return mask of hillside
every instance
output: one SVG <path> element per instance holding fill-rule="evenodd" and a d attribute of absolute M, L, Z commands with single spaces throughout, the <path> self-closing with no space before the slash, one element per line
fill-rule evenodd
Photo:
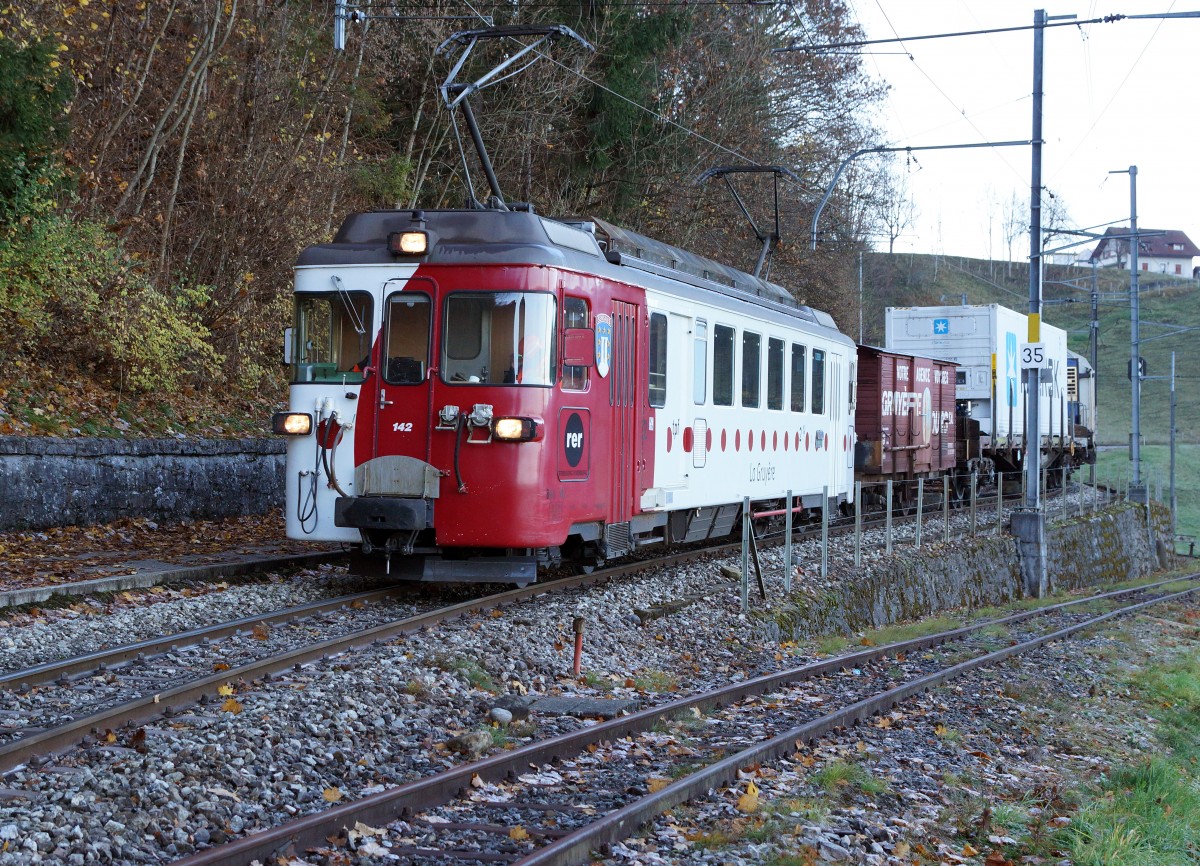
<path fill-rule="evenodd" d="M 996 303 L 1022 311 L 1028 310 L 1028 273 L 1026 265 L 945 256 L 867 254 L 864 258 L 864 341 L 883 345 L 883 307 L 891 306 L 962 303 Z M 1170 352 L 1176 352 L 1177 441 L 1200 443 L 1200 400 L 1195 399 L 1193 383 L 1200 379 L 1200 330 L 1168 336 L 1175 327 L 1200 327 L 1197 281 L 1143 273 L 1139 286 L 1142 349 L 1150 377 L 1170 376 Z M 1098 378 L 1100 442 L 1126 446 L 1131 426 L 1131 386 L 1127 375 L 1130 350 L 1129 273 L 1098 269 L 1096 275 L 1099 304 Z M 1043 320 L 1067 331 L 1071 350 L 1088 356 L 1092 269 L 1055 265 L 1046 267 Z M 1141 423 L 1144 442 L 1166 444 L 1169 436 L 1169 379 L 1152 379 L 1143 383 Z"/>

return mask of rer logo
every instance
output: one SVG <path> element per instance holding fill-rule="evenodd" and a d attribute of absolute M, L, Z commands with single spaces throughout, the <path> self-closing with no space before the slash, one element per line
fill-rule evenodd
<path fill-rule="evenodd" d="M 936 335 L 948 335 L 950 328 L 950 322 L 948 318 L 938 318 L 933 320 L 933 333 Z"/>
<path fill-rule="evenodd" d="M 584 455 L 585 440 L 584 425 L 581 416 L 577 413 L 572 413 L 569 417 L 565 426 L 563 443 L 566 460 L 569 466 L 573 468 L 578 467 Z"/>
<path fill-rule="evenodd" d="M 595 317 L 595 359 L 597 374 L 602 378 L 606 377 L 609 372 L 613 355 L 613 329 L 612 316 L 605 314 L 600 314 Z"/>

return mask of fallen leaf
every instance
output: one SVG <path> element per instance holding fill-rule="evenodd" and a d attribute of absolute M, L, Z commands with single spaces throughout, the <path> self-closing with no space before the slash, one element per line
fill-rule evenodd
<path fill-rule="evenodd" d="M 243 709 L 243 705 L 234 698 L 230 697 L 222 705 L 221 709 L 226 712 L 229 712 L 235 715 L 240 714 Z"/>
<path fill-rule="evenodd" d="M 254 639 L 261 641 L 265 641 L 269 639 L 271 634 L 269 626 L 265 623 L 260 622 L 252 628 L 252 635 Z"/>
<path fill-rule="evenodd" d="M 343 796 L 339 788 L 335 787 L 332 787 L 323 789 L 323 798 L 325 801 L 330 803 L 339 801 Z"/>
<path fill-rule="evenodd" d="M 887 716 L 881 716 L 875 720 L 875 727 L 882 729 L 890 729 L 893 725 L 893 720 Z"/>
<path fill-rule="evenodd" d="M 230 665 L 226 663 L 222 662 L 218 662 L 213 664 L 213 668 L 214 672 L 222 672 L 230 670 Z"/>
<path fill-rule="evenodd" d="M 659 777 L 650 777 L 647 781 L 647 786 L 649 793 L 655 793 L 670 784 L 670 780 Z"/>
<path fill-rule="evenodd" d="M 235 690 L 233 686 L 227 683 L 218 686 L 217 691 L 218 695 L 227 697 L 235 694 Z"/>
<path fill-rule="evenodd" d="M 968 843 L 965 843 L 962 852 L 962 856 L 967 857 L 972 857 L 977 855 L 980 852 Z"/>
<path fill-rule="evenodd" d="M 509 838 L 515 841 L 522 841 L 529 838 L 529 833 L 521 826 L 515 826 L 510 829 L 508 834 Z"/>
<path fill-rule="evenodd" d="M 739 811 L 746 813 L 752 813 L 757 811 L 759 803 L 759 789 L 752 780 L 747 785 L 746 791 L 738 799 L 736 807 Z"/>

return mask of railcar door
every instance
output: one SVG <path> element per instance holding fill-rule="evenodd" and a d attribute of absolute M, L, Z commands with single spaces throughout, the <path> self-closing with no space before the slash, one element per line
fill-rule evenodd
<path fill-rule="evenodd" d="M 830 482 L 829 496 L 834 497 L 847 488 L 847 462 L 843 453 L 846 446 L 845 437 L 849 434 L 846 416 L 846 395 L 843 391 L 843 384 L 846 374 L 845 359 L 839 354 L 830 352 L 828 356 L 829 379 L 828 383 L 827 410 L 830 421 L 826 445 L 829 456 L 827 464 L 830 468 Z"/>
<path fill-rule="evenodd" d="M 630 520 L 635 499 L 641 494 L 639 483 L 642 471 L 639 435 L 638 378 L 639 343 L 638 339 L 640 308 L 635 304 L 614 299 L 612 321 L 612 371 L 608 378 L 609 398 L 612 414 L 612 434 L 611 495 L 608 523 L 622 523 Z"/>
<path fill-rule="evenodd" d="M 688 483 L 688 469 L 694 436 L 689 409 L 691 390 L 685 385 L 688 381 L 690 319 L 686 316 L 669 312 L 650 311 L 649 320 L 648 402 L 658 430 L 653 438 L 654 468 L 653 486 L 662 489 L 664 497 L 663 505 L 670 509 L 675 504 L 676 493 L 684 490 Z"/>
<path fill-rule="evenodd" d="M 434 285 L 430 279 L 414 278 L 402 284 L 398 281 L 392 284 L 399 289 L 385 296 L 376 374 L 377 388 L 371 396 L 376 401 L 373 458 L 403 457 L 429 462 L 430 415 L 428 378 L 430 365 L 431 336 L 434 318 Z"/>

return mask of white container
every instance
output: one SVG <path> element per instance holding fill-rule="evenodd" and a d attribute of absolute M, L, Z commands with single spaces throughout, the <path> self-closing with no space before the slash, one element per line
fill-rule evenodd
<path fill-rule="evenodd" d="M 1027 386 L 1020 365 L 1019 346 L 1029 342 L 1027 315 L 996 304 L 916 307 L 888 307 L 885 313 L 886 349 L 957 362 L 958 366 L 956 398 L 969 416 L 979 422 L 985 448 L 1023 445 Z M 1039 342 L 1044 345 L 1051 369 L 1043 370 L 1036 387 L 1040 396 L 1039 425 L 1043 446 L 1059 441 L 1066 422 L 1066 386 L 1067 346 L 1066 331 L 1042 322 Z"/>

